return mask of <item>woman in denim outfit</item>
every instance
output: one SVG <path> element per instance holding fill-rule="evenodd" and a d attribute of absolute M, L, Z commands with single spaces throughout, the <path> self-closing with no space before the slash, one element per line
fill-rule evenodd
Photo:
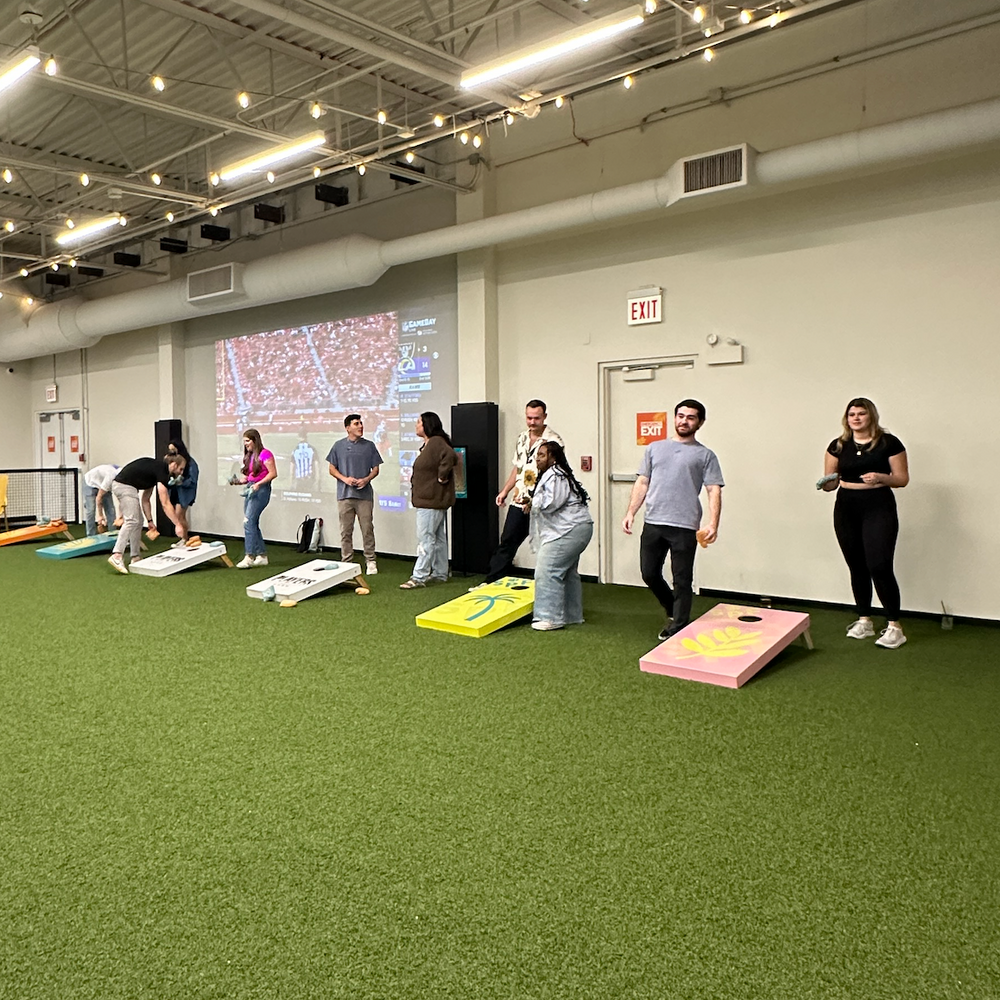
<path fill-rule="evenodd" d="M 548 440 L 539 446 L 536 463 L 540 476 L 530 501 L 532 547 L 536 553 L 534 614 L 531 628 L 541 631 L 562 629 L 566 624 L 583 624 L 582 589 L 578 568 L 580 557 L 592 538 L 593 521 L 587 505 L 590 498 L 569 467 L 562 445 Z"/>

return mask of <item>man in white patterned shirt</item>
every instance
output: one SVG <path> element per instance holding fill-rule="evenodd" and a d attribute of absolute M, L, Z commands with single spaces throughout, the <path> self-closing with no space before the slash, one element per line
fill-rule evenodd
<path fill-rule="evenodd" d="M 554 441 L 563 446 L 563 439 L 546 424 L 547 414 L 545 403 L 539 399 L 532 399 L 525 406 L 526 430 L 519 435 L 516 443 L 512 469 L 503 487 L 496 497 L 497 507 L 504 507 L 509 495 L 511 501 L 498 547 L 492 555 L 485 582 L 490 583 L 510 574 L 517 551 L 528 535 L 530 526 L 530 514 L 522 508 L 529 499 L 537 481 L 538 474 L 535 462 L 538 448 L 544 441 Z"/>

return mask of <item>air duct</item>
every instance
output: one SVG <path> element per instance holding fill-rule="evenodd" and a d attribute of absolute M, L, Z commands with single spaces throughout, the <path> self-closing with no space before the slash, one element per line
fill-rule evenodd
<path fill-rule="evenodd" d="M 25 318 L 21 313 L 0 320 L 0 361 L 9 362 L 93 345 L 105 336 L 134 329 L 370 285 L 390 267 L 553 233 L 666 208 L 685 195 L 685 165 L 690 159 L 673 164 L 664 177 L 386 242 L 356 234 L 245 264 L 242 274 L 242 295 L 223 295 L 196 305 L 189 301 L 187 278 L 92 301 L 74 298 L 37 308 Z M 1000 98 L 761 154 L 747 150 L 738 183 L 749 181 L 749 188 L 797 182 L 831 175 L 890 167 L 910 160 L 948 155 L 966 148 L 1000 141 Z M 734 186 L 734 163 L 710 163 L 701 178 L 720 177 L 722 190 Z M 707 206 L 713 199 L 700 199 Z"/>

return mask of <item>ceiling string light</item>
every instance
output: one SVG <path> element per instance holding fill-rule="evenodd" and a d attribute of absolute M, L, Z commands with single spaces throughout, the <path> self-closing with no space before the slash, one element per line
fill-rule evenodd
<path fill-rule="evenodd" d="M 238 93 L 236 100 L 239 107 L 245 110 L 249 108 L 251 103 L 250 95 L 245 90 Z"/>
<path fill-rule="evenodd" d="M 165 89 L 165 82 L 162 77 L 158 75 L 153 75 L 150 80 L 150 84 L 155 91 L 162 93 Z"/>

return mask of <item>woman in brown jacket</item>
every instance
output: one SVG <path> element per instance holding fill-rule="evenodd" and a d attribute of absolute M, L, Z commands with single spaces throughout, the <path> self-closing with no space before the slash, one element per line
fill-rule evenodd
<path fill-rule="evenodd" d="M 417 542 L 417 560 L 409 580 L 400 585 L 401 590 L 424 587 L 428 581 L 445 582 L 448 577 L 447 511 L 455 502 L 454 468 L 458 460 L 456 453 L 438 415 L 429 411 L 421 414 L 416 423 L 416 433 L 424 442 L 413 466 L 410 487 L 410 501 L 416 512 Z"/>

